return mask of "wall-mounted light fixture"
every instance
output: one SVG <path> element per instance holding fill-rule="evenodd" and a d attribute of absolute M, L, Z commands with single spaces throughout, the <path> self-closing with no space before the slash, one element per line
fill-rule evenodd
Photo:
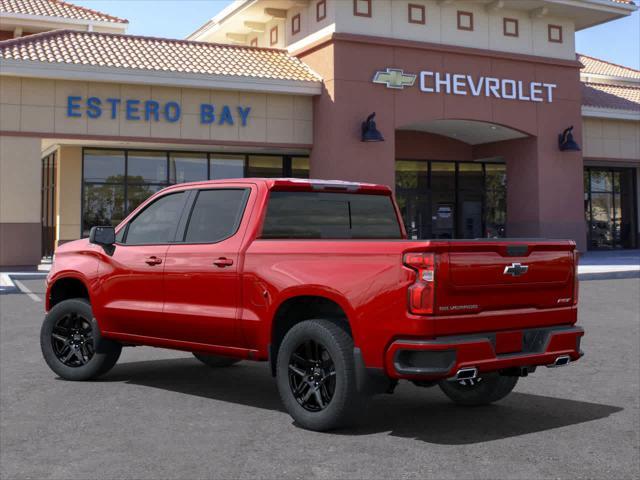
<path fill-rule="evenodd" d="M 374 119 L 376 114 L 375 111 L 367 117 L 367 119 L 362 123 L 361 130 L 361 142 L 380 142 L 385 140 L 382 135 L 377 129 L 376 124 Z"/>
<path fill-rule="evenodd" d="M 571 126 L 564 130 L 562 134 L 559 134 L 558 143 L 560 151 L 581 151 L 580 146 L 575 142 L 573 138 L 572 131 L 574 127 Z"/>

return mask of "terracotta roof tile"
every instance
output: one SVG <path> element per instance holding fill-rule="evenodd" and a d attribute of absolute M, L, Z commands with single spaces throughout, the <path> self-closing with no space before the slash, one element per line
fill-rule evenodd
<path fill-rule="evenodd" d="M 56 30 L 48 32 L 0 42 L 0 59 L 23 60 L 64 64 L 78 64 L 95 66 L 201 74 L 238 76 L 300 81 L 319 82 L 320 78 L 299 60 L 283 50 L 237 46 L 139 36 L 65 30 Z"/>
<path fill-rule="evenodd" d="M 0 12 L 19 14 L 44 16 L 73 19 L 77 20 L 100 21 L 118 23 L 128 23 L 128 20 L 120 18 L 87 8 L 75 5 L 59 0 L 0 0 Z"/>
<path fill-rule="evenodd" d="M 635 79 L 640 79 L 640 70 L 630 68 L 585 55 L 578 54 L 577 59 L 585 66 L 581 71 L 582 74 L 594 74 Z"/>
<path fill-rule="evenodd" d="M 640 112 L 640 87 L 613 85 L 594 83 L 583 83 L 583 99 L 582 104 L 585 106 L 614 109 L 626 110 Z"/>

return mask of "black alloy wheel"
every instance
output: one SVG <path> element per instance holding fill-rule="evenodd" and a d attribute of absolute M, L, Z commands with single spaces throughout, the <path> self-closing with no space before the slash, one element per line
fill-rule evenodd
<path fill-rule="evenodd" d="M 336 372 L 334 362 L 325 346 L 314 340 L 309 339 L 297 347 L 290 357 L 288 367 L 289 386 L 296 401 L 306 410 L 312 412 L 318 412 L 325 409 L 330 403 L 334 396 L 336 385 Z"/>
<path fill-rule="evenodd" d="M 72 312 L 60 318 L 55 324 L 51 333 L 51 340 L 53 351 L 56 357 L 60 362 L 69 367 L 75 368 L 84 366 L 92 359 L 95 352 L 93 330 L 90 321 L 78 313 Z"/>
<path fill-rule="evenodd" d="M 112 340 L 103 338 L 89 302 L 83 298 L 75 298 L 61 301 L 50 309 L 43 322 L 40 334 L 40 344 L 44 360 L 54 373 L 67 380 L 84 381 L 96 378 L 106 373 L 116 364 L 122 349 L 122 345 Z"/>

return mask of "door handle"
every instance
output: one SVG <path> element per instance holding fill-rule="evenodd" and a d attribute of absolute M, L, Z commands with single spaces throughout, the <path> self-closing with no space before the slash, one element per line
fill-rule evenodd
<path fill-rule="evenodd" d="M 233 265 L 233 260 L 225 257 L 220 257 L 213 262 L 213 264 L 221 268 L 222 268 Z"/>
<path fill-rule="evenodd" d="M 145 263 L 146 263 L 151 266 L 154 266 L 162 263 L 162 259 L 159 258 L 155 256 L 150 256 L 145 259 Z"/>

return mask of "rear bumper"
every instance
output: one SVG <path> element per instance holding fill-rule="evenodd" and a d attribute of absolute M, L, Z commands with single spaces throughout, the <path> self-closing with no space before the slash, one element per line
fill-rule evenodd
<path fill-rule="evenodd" d="M 578 360 L 583 354 L 580 348 L 580 341 L 585 332 L 582 328 L 574 326 L 557 326 L 506 332 L 500 332 L 441 337 L 430 340 L 398 339 L 391 344 L 385 353 L 385 368 L 388 375 L 393 378 L 419 379 L 432 380 L 453 377 L 460 368 L 475 367 L 480 372 L 490 372 L 516 367 L 552 365 L 558 356 L 568 355 L 572 361 Z"/>

